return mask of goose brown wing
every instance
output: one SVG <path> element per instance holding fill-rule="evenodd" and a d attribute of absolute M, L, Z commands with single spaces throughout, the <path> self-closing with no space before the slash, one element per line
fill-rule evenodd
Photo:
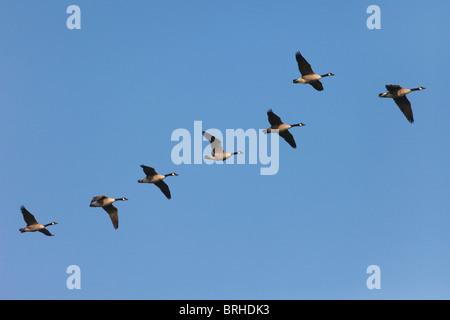
<path fill-rule="evenodd" d="M 316 81 L 312 81 L 308 83 L 317 90 L 320 91 L 324 90 L 322 83 L 318 80 L 314 80 Z"/>
<path fill-rule="evenodd" d="M 396 103 L 404 115 L 410 123 L 413 123 L 414 121 L 412 109 L 410 101 L 408 100 L 406 96 L 405 96 L 398 98 L 394 98 L 395 103 Z"/>
<path fill-rule="evenodd" d="M 108 213 L 114 227 L 116 230 L 118 227 L 118 211 L 116 207 L 112 205 L 107 205 L 109 206 L 104 206 L 103 209 Z"/>
<path fill-rule="evenodd" d="M 314 73 L 311 67 L 311 66 L 301 54 L 302 53 L 298 52 L 296 54 L 296 62 L 297 60 L 299 70 L 302 75 L 303 76 L 311 74 L 315 74 Z"/>
<path fill-rule="evenodd" d="M 20 207 L 22 208 L 20 208 L 23 215 L 24 220 L 27 224 L 28 225 L 37 224 L 37 222 L 34 216 L 23 206 Z"/>
<path fill-rule="evenodd" d="M 43 228 L 45 229 L 37 230 L 40 232 L 46 235 L 47 236 L 54 236 L 54 235 L 50 233 L 47 229 Z"/>
<path fill-rule="evenodd" d="M 154 168 L 148 166 L 142 165 L 141 166 L 143 170 L 147 177 L 148 176 L 153 176 L 157 174 Z"/>
<path fill-rule="evenodd" d="M 106 197 L 104 196 L 106 195 L 100 195 L 95 197 L 91 200 L 90 204 L 91 204 L 100 200 Z"/>
<path fill-rule="evenodd" d="M 292 134 L 287 130 L 281 132 L 279 132 L 279 135 L 284 138 L 285 141 L 289 143 L 289 144 L 292 148 L 296 148 L 296 143 Z"/>
<path fill-rule="evenodd" d="M 170 190 L 167 184 L 162 180 L 158 181 L 159 182 L 154 183 L 163 193 L 168 199 L 171 199 L 171 195 Z"/>
<path fill-rule="evenodd" d="M 283 123 L 280 117 L 273 113 L 272 109 L 271 109 L 267 111 L 268 119 L 269 123 L 273 126 L 277 125 L 281 125 Z"/>
<path fill-rule="evenodd" d="M 391 93 L 395 94 L 399 90 L 402 88 L 400 85 L 394 85 L 390 84 L 392 85 L 387 85 L 385 86 L 387 90 Z"/>

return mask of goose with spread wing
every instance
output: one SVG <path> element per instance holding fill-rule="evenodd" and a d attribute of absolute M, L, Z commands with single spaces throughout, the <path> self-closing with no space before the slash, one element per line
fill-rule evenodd
<path fill-rule="evenodd" d="M 165 175 L 158 174 L 155 170 L 154 168 L 148 166 L 142 165 L 141 166 L 146 176 L 146 177 L 137 181 L 140 183 L 151 183 L 157 186 L 163 193 L 167 198 L 167 199 L 171 199 L 171 195 L 170 190 L 167 184 L 163 181 L 166 177 L 171 176 L 177 176 L 179 175 L 173 172 Z"/>
<path fill-rule="evenodd" d="M 224 150 L 223 149 L 221 140 L 210 134 L 205 131 L 202 131 L 203 135 L 210 143 L 210 144 L 212 151 L 211 155 L 204 156 L 206 160 L 207 159 L 218 161 L 224 161 L 234 155 L 244 154 L 243 153 L 242 151 L 232 152 L 234 153 L 229 153 Z"/>
<path fill-rule="evenodd" d="M 277 116 L 271 109 L 267 111 L 268 119 L 269 123 L 272 126 L 262 131 L 265 133 L 277 132 L 292 148 L 297 148 L 295 140 L 293 136 L 288 130 L 293 127 L 301 127 L 306 125 L 303 123 L 294 124 L 290 125 L 284 123 L 279 116 Z"/>
<path fill-rule="evenodd" d="M 38 223 L 33 214 L 32 214 L 23 206 L 20 207 L 25 223 L 26 221 L 27 226 L 18 230 L 22 233 L 27 232 L 33 232 L 38 231 L 42 233 L 47 236 L 54 236 L 45 228 L 51 225 L 56 225 L 57 223 L 56 222 L 52 222 L 48 224 L 43 225 L 39 223 Z"/>
<path fill-rule="evenodd" d="M 379 96 L 381 98 L 393 98 L 395 102 L 409 122 L 412 123 L 414 122 L 414 118 L 410 101 L 407 99 L 406 95 L 413 91 L 418 91 L 426 89 L 421 87 L 409 89 L 403 88 L 399 85 L 391 85 L 393 84 L 385 86 L 388 91 L 384 93 L 380 93 Z"/>
<path fill-rule="evenodd" d="M 117 229 L 118 227 L 119 222 L 118 215 L 118 210 L 113 204 L 114 202 L 119 201 L 124 201 L 128 200 L 128 199 L 124 197 L 120 198 L 112 198 L 104 195 L 100 195 L 93 198 L 90 203 L 90 207 L 102 207 L 108 214 L 110 218 L 114 228 Z"/>
<path fill-rule="evenodd" d="M 296 59 L 300 73 L 301 73 L 302 77 L 293 80 L 293 83 L 309 84 L 317 90 L 320 91 L 324 90 L 323 86 L 319 79 L 329 76 L 334 76 L 333 72 L 321 75 L 317 74 L 313 71 L 311 66 L 306 59 L 300 54 L 299 50 L 296 54 Z"/>

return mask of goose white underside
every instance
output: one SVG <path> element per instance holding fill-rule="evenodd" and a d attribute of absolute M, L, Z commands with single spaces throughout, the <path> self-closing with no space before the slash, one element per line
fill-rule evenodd
<path fill-rule="evenodd" d="M 310 75 L 304 76 L 295 80 L 294 79 L 294 83 L 298 83 L 307 84 L 311 82 L 312 81 L 316 81 L 321 79 L 322 77 L 320 75 L 316 74 L 312 74 Z"/>
<path fill-rule="evenodd" d="M 34 232 L 45 229 L 45 226 L 41 224 L 33 224 L 35 225 L 27 226 L 25 227 L 20 229 L 21 232 Z"/>
<path fill-rule="evenodd" d="M 273 133 L 280 134 L 278 133 L 283 132 L 291 128 L 293 126 L 282 123 L 284 124 L 278 125 L 280 126 L 270 127 L 266 129 L 263 129 L 263 133 L 265 134 L 269 133 Z"/>
<path fill-rule="evenodd" d="M 154 183 L 162 180 L 166 177 L 165 176 L 158 174 L 150 177 L 146 177 L 142 179 L 138 180 L 138 182 L 143 183 Z"/>
<path fill-rule="evenodd" d="M 213 155 L 207 155 L 203 157 L 206 159 L 217 161 L 223 161 L 229 158 L 234 155 L 234 153 L 230 153 L 224 152 L 226 153 L 216 153 Z M 240 155 L 238 154 L 243 154 L 243 152 L 239 151 L 235 154 Z"/>

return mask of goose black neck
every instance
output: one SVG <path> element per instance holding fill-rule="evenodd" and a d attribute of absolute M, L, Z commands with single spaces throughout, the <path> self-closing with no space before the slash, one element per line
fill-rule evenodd
<path fill-rule="evenodd" d="M 321 75 L 322 78 L 325 77 L 332 75 L 328 73 L 328 74 Z"/>

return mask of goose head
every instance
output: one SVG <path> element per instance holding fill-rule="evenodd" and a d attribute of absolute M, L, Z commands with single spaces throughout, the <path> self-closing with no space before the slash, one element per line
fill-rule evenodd
<path fill-rule="evenodd" d="M 58 223 L 56 222 L 53 222 L 49 223 L 43 226 L 46 227 L 51 225 L 55 225 Z"/>

